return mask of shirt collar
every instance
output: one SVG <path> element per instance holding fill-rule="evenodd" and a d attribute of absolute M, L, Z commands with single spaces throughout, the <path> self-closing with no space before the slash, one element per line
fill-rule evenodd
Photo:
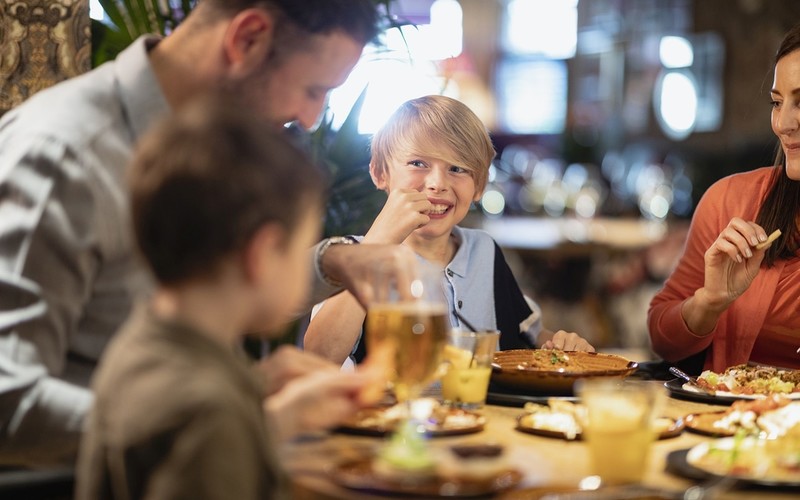
<path fill-rule="evenodd" d="M 133 139 L 137 140 L 157 119 L 168 112 L 170 108 L 162 91 L 148 58 L 148 52 L 160 42 L 160 37 L 144 36 L 139 38 L 117 56 L 115 63 L 115 72 L 125 113 L 133 134 Z"/>
<path fill-rule="evenodd" d="M 466 277 L 472 249 L 472 246 L 466 241 L 467 233 L 461 230 L 458 226 L 454 226 L 452 230 L 452 234 L 458 244 L 458 248 L 452 260 L 446 267 L 447 271 L 457 275 L 462 278 Z"/>

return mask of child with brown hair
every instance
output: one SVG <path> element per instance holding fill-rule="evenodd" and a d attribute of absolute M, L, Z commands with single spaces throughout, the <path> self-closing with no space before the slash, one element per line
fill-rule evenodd
<path fill-rule="evenodd" d="M 267 122 L 225 101 L 203 100 L 169 118 L 149 133 L 140 145 L 129 172 L 133 226 L 138 247 L 158 284 L 152 297 L 136 311 L 107 350 L 93 383 L 96 398 L 81 446 L 78 468 L 77 491 L 78 498 L 220 498 L 257 499 L 286 497 L 286 484 L 274 449 L 276 438 L 287 438 L 305 430 L 317 430 L 335 425 L 366 403 L 363 391 L 373 376 L 322 371 L 293 379 L 268 398 L 237 347 L 246 332 L 276 332 L 303 303 L 311 279 L 306 250 L 318 239 L 325 177 L 306 157 L 269 129 Z"/>

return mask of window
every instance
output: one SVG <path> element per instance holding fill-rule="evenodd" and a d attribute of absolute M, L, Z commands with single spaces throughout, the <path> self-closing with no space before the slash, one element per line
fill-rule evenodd
<path fill-rule="evenodd" d="M 568 74 L 566 60 L 574 57 L 577 44 L 578 0 L 506 0 L 502 29 L 502 52 L 496 71 L 496 91 L 498 98 L 500 128 L 507 132 L 522 134 L 557 134 L 563 132 L 566 121 L 568 92 Z"/>
<path fill-rule="evenodd" d="M 383 35 L 382 46 L 367 45 L 361 59 L 345 83 L 330 93 L 328 113 L 332 115 L 332 127 L 337 130 L 344 121 L 357 98 L 366 87 L 367 91 L 359 122 L 359 132 L 366 134 L 374 133 L 403 102 L 423 95 L 442 94 L 458 97 L 456 87 L 441 77 L 437 63 L 442 60 L 458 56 L 462 50 L 462 10 L 457 0 L 397 0 L 391 9 L 401 19 L 408 19 L 416 24 L 390 29 Z"/>

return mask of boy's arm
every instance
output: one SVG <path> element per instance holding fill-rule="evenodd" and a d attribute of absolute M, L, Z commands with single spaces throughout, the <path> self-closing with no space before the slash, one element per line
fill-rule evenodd
<path fill-rule="evenodd" d="M 312 318 L 304 336 L 304 346 L 305 350 L 315 353 L 338 364 L 343 363 L 350 353 L 361 332 L 366 313 L 350 292 L 345 292 L 327 300 Z"/>
<path fill-rule="evenodd" d="M 361 332 L 366 313 L 362 304 L 369 303 L 369 298 L 361 292 L 362 287 L 356 287 L 359 300 L 352 293 L 342 293 L 327 300 L 312 319 L 304 337 L 304 348 L 337 363 L 342 363 L 350 353 Z M 389 195 L 386 203 L 376 218 L 363 240 L 364 245 L 359 245 L 360 252 L 380 252 L 382 248 L 390 248 L 401 243 L 416 229 L 431 220 L 427 214 L 431 206 L 426 195 L 415 190 L 394 190 Z M 354 275 L 359 275 L 365 278 L 361 284 L 369 284 L 371 267 L 379 263 L 387 266 L 393 263 L 399 272 L 411 272 L 413 260 L 406 249 L 406 254 L 395 253 L 394 261 L 378 259 L 351 261 L 351 265 L 360 269 L 352 269 Z M 343 248 L 339 251 L 349 251 L 346 247 L 351 245 L 336 245 Z M 397 279 L 400 284 L 410 279 Z M 332 252 L 326 251 L 326 255 Z"/>

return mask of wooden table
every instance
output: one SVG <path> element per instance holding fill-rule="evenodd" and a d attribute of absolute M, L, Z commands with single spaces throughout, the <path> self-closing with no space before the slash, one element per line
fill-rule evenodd
<path fill-rule="evenodd" d="M 431 440 L 433 446 L 448 446 L 458 443 L 492 442 L 504 445 L 511 461 L 525 475 L 519 489 L 553 485 L 574 485 L 582 478 L 590 474 L 588 451 L 584 443 L 532 435 L 515 430 L 516 418 L 523 413 L 522 408 L 488 405 L 482 411 L 488 420 L 485 429 L 477 434 L 448 437 L 438 437 Z M 359 456 L 366 451 L 374 450 L 384 442 L 379 438 L 354 436 L 332 433 L 302 440 L 288 445 L 283 451 L 282 458 L 294 484 L 294 499 L 372 499 L 386 497 L 366 494 L 340 487 L 330 480 L 328 472 L 338 461 Z M 665 472 L 666 458 L 669 452 L 688 448 L 711 438 L 684 431 L 680 436 L 655 442 L 644 484 L 678 491 L 686 488 L 697 482 Z M 798 498 L 798 492 L 761 489 L 742 489 L 725 493 L 717 498 L 732 499 L 781 499 Z M 723 410 L 725 407 L 669 398 L 664 414 L 671 417 L 682 417 L 691 413 Z"/>

